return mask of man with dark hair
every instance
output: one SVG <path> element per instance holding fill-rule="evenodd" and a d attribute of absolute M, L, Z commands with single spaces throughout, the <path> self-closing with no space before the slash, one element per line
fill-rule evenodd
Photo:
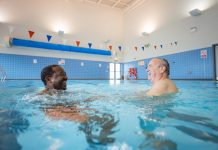
<path fill-rule="evenodd" d="M 149 96 L 158 96 L 170 94 L 178 92 L 178 90 L 176 86 L 173 82 L 173 81 L 169 79 L 170 69 L 170 67 L 168 61 L 165 59 L 157 58 L 153 58 L 149 63 L 147 68 L 148 76 L 148 81 L 149 79 L 152 83 L 152 88 L 146 92 L 146 95 Z"/>
<path fill-rule="evenodd" d="M 65 71 L 64 70 L 61 66 L 57 65 L 50 65 L 45 67 L 44 67 L 41 72 L 41 79 L 45 86 L 45 89 L 39 94 L 46 94 L 53 95 L 58 92 L 56 91 L 66 90 L 67 86 L 67 82 L 66 84 L 68 78 Z M 72 104 L 68 106 L 66 106 L 63 104 L 57 104 L 50 107 L 44 109 L 45 114 L 50 117 L 54 119 L 73 120 L 71 121 L 83 122 L 87 121 L 88 117 L 86 114 L 80 112 L 82 109 L 76 107 L 76 105 Z"/>
<path fill-rule="evenodd" d="M 59 90 L 66 90 L 67 85 L 66 83 L 68 78 L 65 71 L 64 70 L 61 66 L 57 65 L 50 65 L 43 68 L 43 69 L 41 73 L 41 79 L 45 86 L 45 89 L 39 94 L 48 94 L 52 95 L 53 92 Z"/>

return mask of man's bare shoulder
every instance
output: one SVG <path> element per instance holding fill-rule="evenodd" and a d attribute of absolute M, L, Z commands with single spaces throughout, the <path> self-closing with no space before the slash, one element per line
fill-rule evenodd
<path fill-rule="evenodd" d="M 168 92 L 170 93 L 174 93 L 178 92 L 178 88 L 177 87 L 172 80 L 168 79 L 165 81 L 168 87 Z"/>
<path fill-rule="evenodd" d="M 173 81 L 169 79 L 164 79 L 166 80 L 161 80 L 155 83 L 152 87 L 146 94 L 148 96 L 159 96 L 168 94 L 177 93 L 178 91 L 177 87 L 176 86 L 173 82 Z"/>
<path fill-rule="evenodd" d="M 152 86 L 152 88 L 145 94 L 148 96 L 159 96 L 164 94 L 165 92 L 165 90 L 167 87 L 165 83 L 161 81 L 160 81 L 156 83 Z"/>

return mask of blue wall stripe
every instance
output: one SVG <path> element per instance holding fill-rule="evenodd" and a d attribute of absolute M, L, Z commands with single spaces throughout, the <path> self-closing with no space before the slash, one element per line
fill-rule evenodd
<path fill-rule="evenodd" d="M 21 39 L 13 38 L 12 41 L 12 45 L 17 46 L 31 47 L 35 48 L 39 48 L 53 50 L 57 50 L 73 52 L 86 53 L 90 54 L 105 55 L 111 56 L 111 51 L 100 50 L 96 49 L 85 48 L 72 46 L 57 44 L 47 43 L 35 41 Z"/>

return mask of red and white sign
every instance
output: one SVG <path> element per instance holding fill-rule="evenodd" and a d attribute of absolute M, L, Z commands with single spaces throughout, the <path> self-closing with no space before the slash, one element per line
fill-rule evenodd
<path fill-rule="evenodd" d="M 64 59 L 60 59 L 62 60 L 58 61 L 58 64 L 61 65 L 65 65 L 65 60 Z"/>
<path fill-rule="evenodd" d="M 201 58 L 204 59 L 208 58 L 207 57 L 207 50 L 201 50 L 200 55 L 201 53 Z"/>

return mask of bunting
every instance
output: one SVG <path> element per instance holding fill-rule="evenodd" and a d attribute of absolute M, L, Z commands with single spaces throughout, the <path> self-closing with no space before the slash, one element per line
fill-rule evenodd
<path fill-rule="evenodd" d="M 150 47 L 150 43 L 146 44 L 145 43 L 144 47 L 149 48 Z"/>
<path fill-rule="evenodd" d="M 78 47 L 80 46 L 80 41 L 76 41 L 77 48 Z"/>
<path fill-rule="evenodd" d="M 89 48 L 93 47 L 92 46 L 92 43 L 88 43 Z"/>
<path fill-rule="evenodd" d="M 48 35 L 47 36 L 48 43 L 50 41 L 52 36 Z"/>
<path fill-rule="evenodd" d="M 111 52 L 112 48 L 112 45 L 109 45 L 109 49 Z"/>
<path fill-rule="evenodd" d="M 30 39 L 31 37 L 32 39 L 32 35 L 33 36 L 35 32 L 31 31 L 28 31 Z"/>
<path fill-rule="evenodd" d="M 122 47 L 120 46 L 118 46 L 118 48 L 121 52 Z"/>
<path fill-rule="evenodd" d="M 144 51 L 144 46 L 142 46 L 142 50 Z"/>
<path fill-rule="evenodd" d="M 134 50 L 137 51 L 141 49 L 143 51 L 147 48 L 152 47 L 150 48 L 154 47 L 155 50 L 160 48 L 163 49 L 163 48 L 167 48 L 171 46 L 172 48 L 172 46 L 176 46 L 178 45 L 178 41 L 174 40 L 176 41 L 170 41 L 165 44 L 166 43 L 159 42 L 152 44 L 148 43 L 141 46 L 136 46 L 135 45 Z M 13 34 L 15 29 L 17 29 L 14 26 L 10 25 L 8 25 L 8 29 L 11 36 Z M 34 36 L 35 32 L 30 30 L 28 30 L 29 37 L 30 39 Z M 52 35 L 46 35 L 48 43 L 49 42 L 50 42 L 53 37 Z M 62 42 L 65 44 L 67 43 L 68 39 L 65 39 L 61 38 Z M 92 48 L 93 43 L 89 42 L 88 44 L 88 48 Z M 76 41 L 76 46 L 79 47 L 81 42 L 80 41 Z M 112 45 L 110 45 L 108 46 L 110 51 L 112 51 Z M 118 46 L 119 51 L 123 50 L 121 46 Z M 107 40 L 106 43 L 110 42 L 110 40 Z M 103 48 L 103 47 L 104 46 L 100 47 Z M 38 33 L 41 34 L 43 33 Z M 162 44 L 159 44 L 160 43 Z"/>

